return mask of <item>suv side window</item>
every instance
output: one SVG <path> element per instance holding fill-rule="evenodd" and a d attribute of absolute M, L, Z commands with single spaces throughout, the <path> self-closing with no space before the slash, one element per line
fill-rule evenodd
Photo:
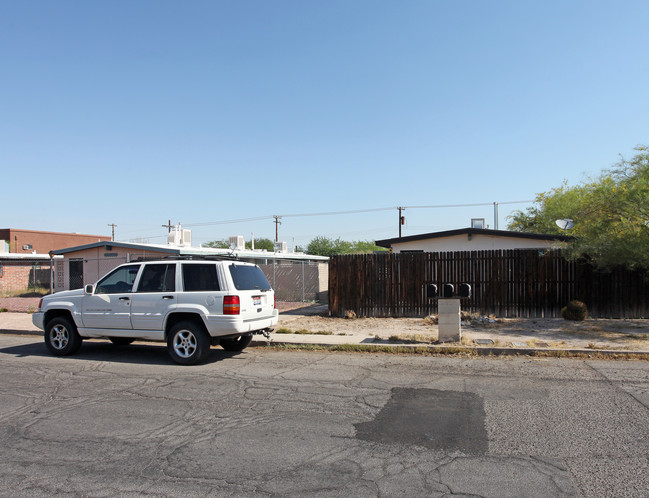
<path fill-rule="evenodd" d="M 216 266 L 214 263 L 209 264 L 183 264 L 182 269 L 183 287 L 185 292 L 212 291 L 219 291 L 220 287 L 217 275 Z"/>
<path fill-rule="evenodd" d="M 147 264 L 144 268 L 138 285 L 137 292 L 175 292 L 175 274 L 176 264 Z"/>
<path fill-rule="evenodd" d="M 96 294 L 104 294 L 127 293 L 131 292 L 136 277 L 140 267 L 140 265 L 131 265 L 118 268 L 109 274 L 104 278 L 98 282 L 95 291 Z"/>

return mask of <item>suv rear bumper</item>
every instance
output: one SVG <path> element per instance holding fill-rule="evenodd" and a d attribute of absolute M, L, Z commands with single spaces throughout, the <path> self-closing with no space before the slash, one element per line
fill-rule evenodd
<path fill-rule="evenodd" d="M 278 310 L 274 310 L 273 315 L 262 317 L 256 317 L 249 319 L 239 315 L 228 316 L 218 315 L 212 315 L 208 316 L 206 325 L 209 335 L 213 337 L 247 333 L 270 328 L 278 323 Z"/>

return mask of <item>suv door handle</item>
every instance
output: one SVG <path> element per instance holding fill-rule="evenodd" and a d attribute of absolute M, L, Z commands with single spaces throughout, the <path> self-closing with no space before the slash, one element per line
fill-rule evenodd
<path fill-rule="evenodd" d="M 166 295 L 162 297 L 162 299 L 169 300 L 174 299 L 174 296 L 170 295 Z"/>
<path fill-rule="evenodd" d="M 128 297 L 120 297 L 119 300 L 122 301 L 127 301 L 131 299 Z"/>

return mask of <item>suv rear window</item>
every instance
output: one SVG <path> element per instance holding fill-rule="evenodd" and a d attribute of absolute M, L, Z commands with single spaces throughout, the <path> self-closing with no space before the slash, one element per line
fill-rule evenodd
<path fill-rule="evenodd" d="M 211 264 L 182 264 L 183 289 L 187 292 L 212 291 L 220 291 L 220 286 L 217 276 L 216 267 L 213 263 Z"/>
<path fill-rule="evenodd" d="M 272 288 L 263 272 L 258 266 L 238 265 L 231 264 L 229 268 L 235 286 L 237 290 L 269 290 Z"/>

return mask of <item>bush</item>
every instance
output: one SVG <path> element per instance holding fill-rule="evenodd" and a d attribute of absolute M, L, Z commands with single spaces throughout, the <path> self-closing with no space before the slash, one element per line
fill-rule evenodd
<path fill-rule="evenodd" d="M 580 321 L 585 320 L 588 314 L 587 306 L 583 302 L 576 300 L 572 300 L 567 306 L 562 309 L 561 313 L 563 318 L 567 320 Z"/>

